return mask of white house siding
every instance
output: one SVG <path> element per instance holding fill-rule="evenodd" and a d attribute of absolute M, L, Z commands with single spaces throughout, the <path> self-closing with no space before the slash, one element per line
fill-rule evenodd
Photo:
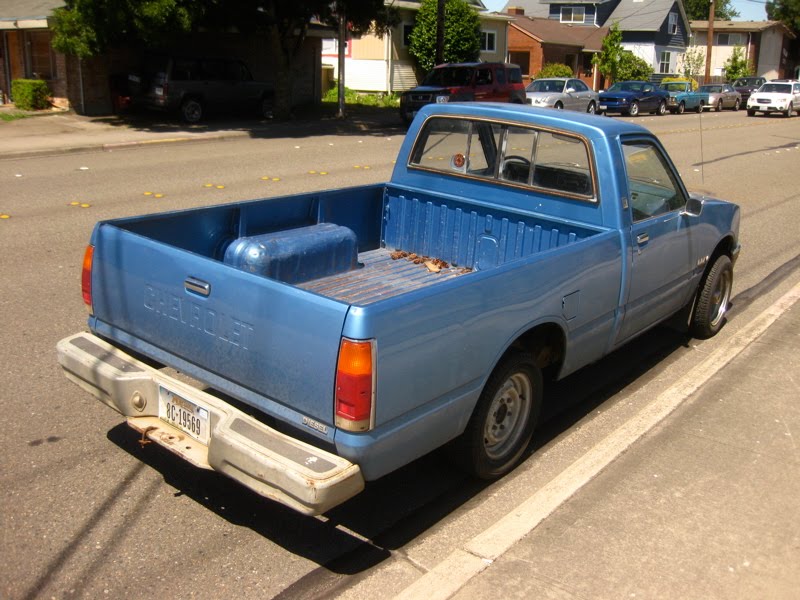
<path fill-rule="evenodd" d="M 383 60 L 376 60 L 354 59 L 347 58 L 345 62 L 345 86 L 350 89 L 359 91 L 372 92 L 385 92 L 387 88 L 386 73 L 387 75 L 387 61 Z M 337 59 L 328 57 L 322 57 L 323 64 L 332 65 L 334 69 L 334 78 L 338 79 L 338 63 Z"/>
<path fill-rule="evenodd" d="M 647 62 L 647 64 L 654 66 L 654 69 L 657 69 L 657 64 L 658 56 L 654 44 L 650 43 L 623 43 L 622 44 L 623 49 L 630 51 L 636 56 L 640 57 Z"/>
<path fill-rule="evenodd" d="M 418 84 L 413 64 L 409 61 L 403 61 L 397 60 L 392 62 L 392 91 L 397 92 L 408 90 L 416 86 Z"/>
<path fill-rule="evenodd" d="M 759 52 L 759 62 L 757 66 L 757 73 L 769 79 L 778 78 L 780 75 L 780 62 L 783 50 L 783 37 L 776 27 L 762 32 L 761 39 L 761 46 Z"/>

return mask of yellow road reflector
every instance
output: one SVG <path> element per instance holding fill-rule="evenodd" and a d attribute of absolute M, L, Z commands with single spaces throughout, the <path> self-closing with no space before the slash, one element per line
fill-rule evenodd
<path fill-rule="evenodd" d="M 74 201 L 70 203 L 69 206 L 79 206 L 80 204 L 80 202 L 76 201 Z"/>
<path fill-rule="evenodd" d="M 4 214 L 0 214 L 0 219 L 2 219 L 6 220 L 11 218 L 10 215 Z"/>
<path fill-rule="evenodd" d="M 144 195 L 147 196 L 153 195 L 153 192 L 147 191 L 146 192 L 145 190 Z"/>
<path fill-rule="evenodd" d="M 202 187 L 211 188 L 215 186 L 211 183 L 207 183 Z"/>
<path fill-rule="evenodd" d="M 81 206 L 79 207 L 84 208 L 89 208 L 91 205 L 87 203 L 83 203 L 79 205 Z"/>
<path fill-rule="evenodd" d="M 216 188 L 219 189 L 224 189 L 225 186 L 223 185 L 217 185 Z"/>
<path fill-rule="evenodd" d="M 271 179 L 273 180 L 271 181 L 277 182 L 281 180 L 280 178 L 276 177 L 275 177 Z"/>
<path fill-rule="evenodd" d="M 161 198 L 165 195 L 161 193 L 157 193 L 153 195 L 155 196 L 153 197 L 157 198 Z"/>

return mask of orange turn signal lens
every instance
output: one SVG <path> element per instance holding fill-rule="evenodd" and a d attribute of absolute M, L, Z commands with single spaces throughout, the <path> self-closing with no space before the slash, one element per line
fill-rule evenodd
<path fill-rule="evenodd" d="M 83 261 L 81 281 L 82 297 L 90 312 L 92 312 L 92 270 L 93 262 L 94 246 L 90 245 L 86 249 Z"/>
<path fill-rule="evenodd" d="M 374 377 L 373 368 L 374 345 L 372 340 L 360 341 L 343 338 L 341 342 L 336 377 L 335 406 L 336 426 L 349 431 L 366 431 L 371 427 L 372 423 Z"/>

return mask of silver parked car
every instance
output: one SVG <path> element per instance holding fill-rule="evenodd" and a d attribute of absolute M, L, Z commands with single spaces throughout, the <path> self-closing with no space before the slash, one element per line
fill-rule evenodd
<path fill-rule="evenodd" d="M 536 107 L 547 107 L 572 110 L 591 113 L 595 113 L 598 105 L 598 93 L 592 90 L 580 79 L 572 78 L 545 78 L 532 81 L 526 88 L 527 103 Z"/>
<path fill-rule="evenodd" d="M 709 84 L 703 85 L 696 91 L 699 93 L 706 93 L 710 96 L 707 105 L 710 110 L 720 111 L 724 108 L 731 108 L 737 112 L 741 105 L 741 94 L 734 89 L 731 85 L 727 84 Z"/>

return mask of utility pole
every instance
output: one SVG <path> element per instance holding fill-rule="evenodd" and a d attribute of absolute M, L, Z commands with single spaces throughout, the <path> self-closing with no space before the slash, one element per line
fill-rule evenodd
<path fill-rule="evenodd" d="M 345 112 L 345 52 L 347 33 L 345 13 L 343 3 L 339 2 L 337 8 L 338 23 L 339 27 L 337 44 L 338 46 L 338 103 L 337 118 L 344 119 L 346 115 Z"/>
<path fill-rule="evenodd" d="M 708 23 L 707 42 L 707 48 L 705 66 L 704 84 L 709 83 L 711 68 L 711 62 L 713 42 L 715 11 L 715 0 L 710 0 Z"/>
<path fill-rule="evenodd" d="M 435 63 L 437 65 L 444 63 L 444 37 L 445 15 L 445 0 L 438 0 L 437 7 L 437 21 L 436 40 Z"/>

